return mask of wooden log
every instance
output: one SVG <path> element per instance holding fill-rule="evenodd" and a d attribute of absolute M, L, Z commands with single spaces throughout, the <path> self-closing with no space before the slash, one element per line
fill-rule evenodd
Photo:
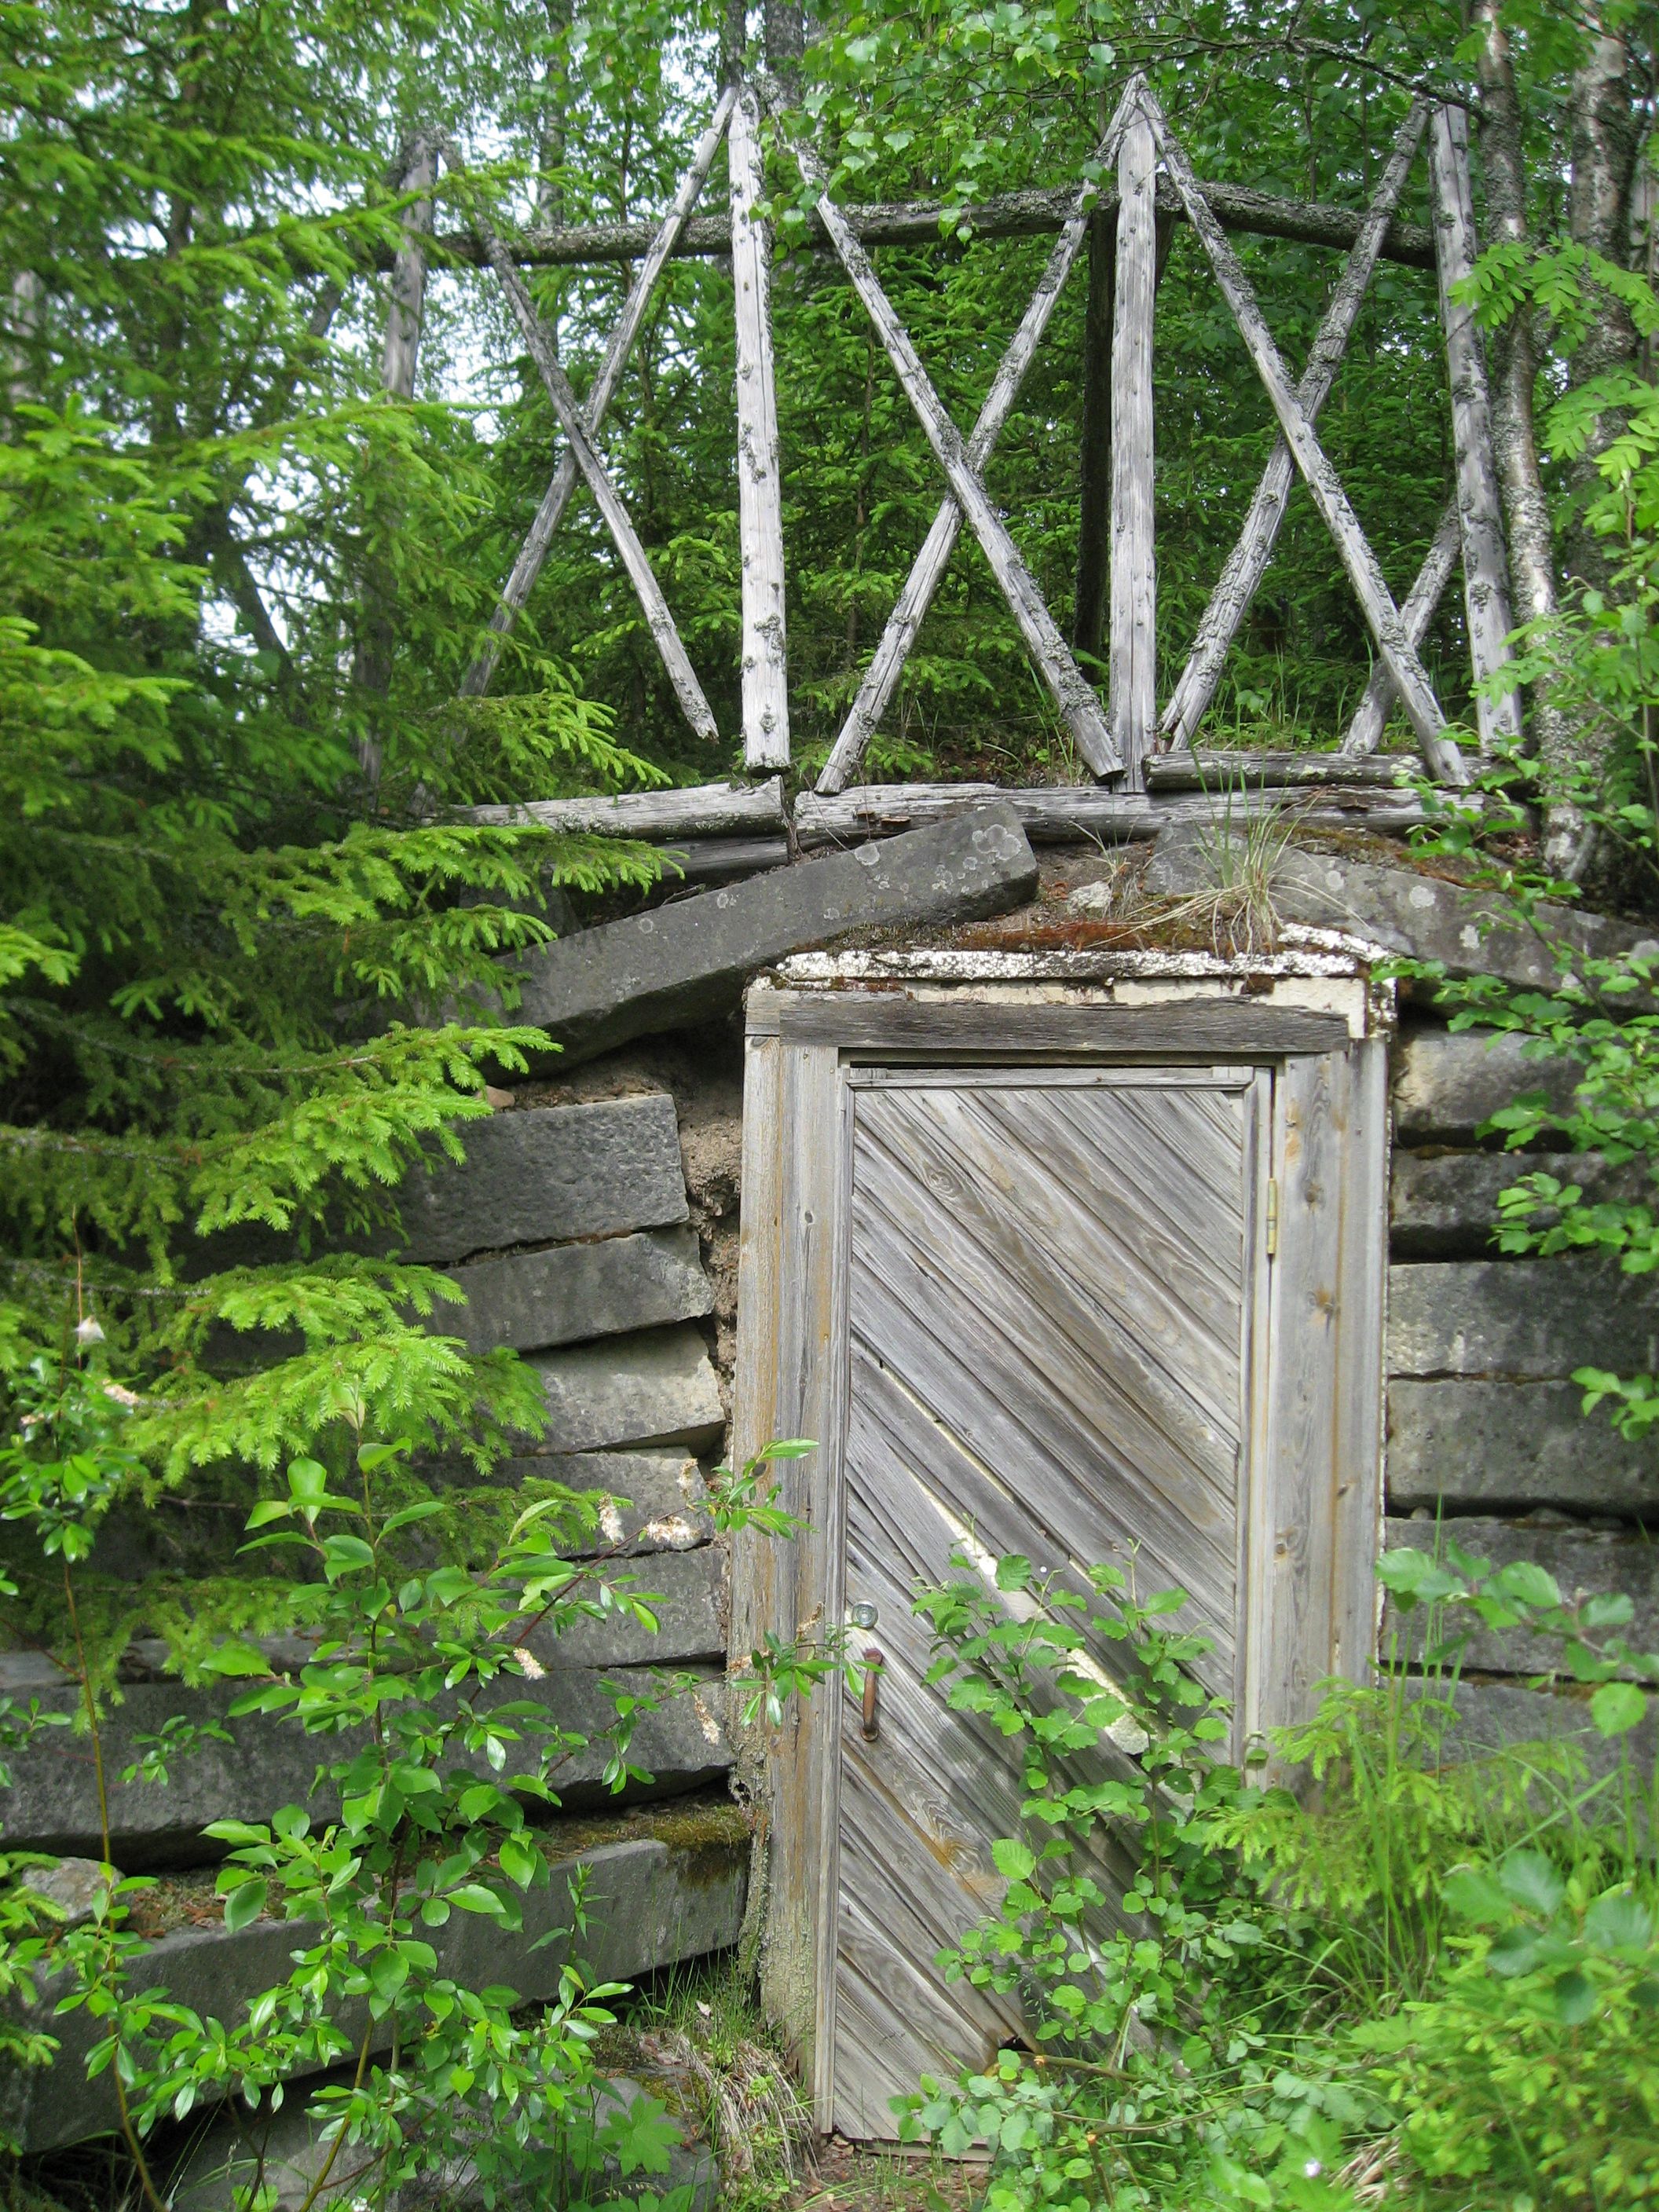
<path fill-rule="evenodd" d="M 668 211 L 654 232 L 611 336 L 582 412 L 589 433 L 596 434 L 614 395 L 663 269 L 679 246 L 727 125 L 736 94 L 730 88 L 722 95 Z M 462 696 L 483 696 L 489 689 L 505 641 L 532 588 L 576 484 L 579 471 L 573 453 L 563 453 L 491 617 L 486 641 L 464 675 L 459 689 Z"/>
<path fill-rule="evenodd" d="M 953 497 L 944 501 L 900 596 L 816 788 L 830 796 L 847 787 L 889 705 L 912 645 L 952 556 L 963 520 L 962 509 Z M 1000 436 L 1081 246 L 1095 190 L 1085 183 L 1076 194 L 1071 219 L 1064 228 L 1018 328 L 1004 355 L 969 439 L 966 457 L 970 466 L 981 471 Z M 1102 165 L 1109 165 L 1130 111 L 1126 94 L 1098 149 Z"/>
<path fill-rule="evenodd" d="M 1364 211 L 1268 194 L 1249 187 L 1212 181 L 1202 185 L 1206 204 L 1224 229 L 1242 234 L 1271 236 L 1346 252 L 1357 243 L 1365 220 Z M 556 228 L 533 227 L 514 234 L 507 242 L 515 261 L 524 266 L 577 266 L 638 261 L 649 249 L 657 226 L 641 220 Z M 1049 235 L 1064 227 L 1075 190 L 1070 185 L 1028 188 L 962 206 L 960 221 L 977 238 Z M 867 246 L 929 246 L 940 243 L 945 206 L 935 201 L 851 205 L 844 210 L 855 235 Z M 1401 265 L 1431 270 L 1435 265 L 1433 234 L 1429 226 L 1396 220 L 1389 226 L 1381 258 Z M 730 252 L 729 227 L 722 217 L 694 217 L 674 248 L 675 258 L 720 258 Z M 485 259 L 475 235 L 465 231 L 442 234 L 436 242 L 447 259 L 465 266 Z M 833 251 L 823 220 L 808 213 L 806 239 L 793 251 Z M 1158 211 L 1179 222 L 1186 212 L 1173 184 L 1160 178 L 1157 193 Z M 1115 211 L 1115 188 L 1104 185 L 1100 205 L 1106 216 Z M 371 265 L 389 268 L 392 256 L 377 252 Z"/>
<path fill-rule="evenodd" d="M 1150 92 L 1145 96 L 1164 164 L 1174 179 L 1271 402 L 1299 471 L 1330 534 L 1379 649 L 1392 675 L 1431 772 L 1442 781 L 1460 786 L 1468 780 L 1458 748 L 1445 736 L 1445 719 L 1419 658 L 1407 638 L 1382 571 L 1342 487 L 1297 398 L 1237 253 L 1207 207 L 1185 155 Z"/>
<path fill-rule="evenodd" d="M 1112 466 L 1108 718 L 1126 769 L 1125 789 L 1143 789 L 1142 762 L 1153 743 L 1156 708 L 1156 572 L 1152 356 L 1156 283 L 1156 247 L 1153 188 L 1157 162 L 1153 132 L 1139 111 L 1125 131 L 1118 159 L 1119 203 L 1116 233 L 1112 368 Z"/>
<path fill-rule="evenodd" d="M 1241 532 L 1199 624 L 1191 654 L 1160 721 L 1161 742 L 1172 746 L 1189 744 L 1213 697 L 1227 653 L 1264 574 L 1283 523 L 1295 477 L 1295 463 L 1282 433 L 1275 441 Z M 1297 395 L 1310 422 L 1316 421 L 1335 379 L 1423 133 L 1427 110 L 1415 101 L 1400 131 L 1345 270 L 1322 318 Z"/>
<path fill-rule="evenodd" d="M 696 787 L 599 797 L 526 801 L 515 805 L 483 805 L 457 810 L 456 819 L 483 826 L 534 826 L 564 834 L 606 836 L 659 843 L 707 837 L 782 835 L 787 829 L 781 779 L 774 777 L 758 787 L 730 781 Z"/>
<path fill-rule="evenodd" d="M 625 507 L 586 428 L 576 398 L 556 355 L 552 337 L 540 319 L 498 235 L 481 223 L 479 232 L 577 464 L 592 495 L 630 579 L 676 696 L 694 731 L 708 742 L 719 743 L 719 729 L 693 671 L 672 617 Z"/>
<path fill-rule="evenodd" d="M 765 194 L 758 106 L 753 92 L 744 89 L 732 109 L 729 150 L 732 261 L 735 296 L 742 711 L 745 766 L 751 770 L 787 768 L 791 757 L 787 680 L 785 576 L 779 442 L 770 315 L 769 234 L 757 211 Z"/>
<path fill-rule="evenodd" d="M 728 880 L 764 872 L 789 864 L 790 850 L 787 836 L 771 837 L 704 838 L 681 842 L 665 842 L 660 848 L 665 876 L 670 881 L 702 882 L 717 879 Z"/>
<path fill-rule="evenodd" d="M 1448 360 L 1466 605 L 1472 664 L 1477 688 L 1507 662 L 1510 617 L 1501 500 L 1496 473 L 1491 404 L 1480 337 L 1472 308 L 1456 291 L 1472 274 L 1478 250 L 1468 167 L 1467 111 L 1461 106 L 1441 105 L 1435 111 L 1430 132 L 1430 166 L 1434 194 L 1438 299 Z M 1476 691 L 1476 718 L 1482 752 L 1521 738 L 1520 693 L 1515 689 L 1496 701 Z"/>
<path fill-rule="evenodd" d="M 823 169 L 810 149 L 798 143 L 793 149 L 803 179 L 817 195 L 817 210 L 959 504 L 976 537 L 1032 656 L 1084 759 L 1098 776 L 1115 775 L 1124 765 L 1091 689 L 1083 678 L 982 481 L 968 459 L 959 432 L 940 403 L 909 336 L 897 319 L 865 252 L 829 193 Z"/>
<path fill-rule="evenodd" d="M 1455 492 L 1444 507 L 1437 531 L 1401 611 L 1401 623 L 1413 646 L 1420 648 L 1461 550 L 1461 520 Z M 1385 662 L 1376 663 L 1365 692 L 1342 742 L 1343 754 L 1363 756 L 1374 752 L 1379 744 L 1397 695 Z"/>
<path fill-rule="evenodd" d="M 1168 826 L 1242 824 L 1285 810 L 1304 827 L 1325 829 L 1359 827 L 1389 834 L 1419 826 L 1428 818 L 1416 794 L 1386 787 L 1341 787 L 1317 793 L 1272 790 L 1244 791 L 1221 799 L 1200 793 L 1158 795 L 1055 786 L 1011 789 L 991 784 L 927 785 L 857 786 L 830 799 L 804 793 L 796 803 L 794 831 L 802 848 L 856 842 L 941 821 L 973 808 L 1004 801 L 1013 808 L 1028 837 L 1036 842 L 1121 842 L 1154 838 Z"/>
<path fill-rule="evenodd" d="M 1175 750 L 1150 758 L 1146 764 L 1146 788 L 1153 793 L 1206 791 L 1212 793 L 1244 788 L 1317 789 L 1330 787 L 1376 787 L 1408 782 L 1422 770 L 1418 756 L 1402 754 L 1358 761 L 1334 753 L 1273 750 L 1218 749 Z"/>
<path fill-rule="evenodd" d="M 1111 361 L 1114 299 L 1115 289 L 1114 221 L 1097 208 L 1090 219 L 1087 284 L 1082 363 L 1082 417 L 1079 434 L 1079 542 L 1072 639 L 1073 650 L 1085 665 L 1104 661 L 1109 588 L 1111 457 Z"/>

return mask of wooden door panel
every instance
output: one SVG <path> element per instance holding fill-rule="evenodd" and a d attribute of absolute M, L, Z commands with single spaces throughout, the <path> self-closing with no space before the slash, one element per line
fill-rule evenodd
<path fill-rule="evenodd" d="M 878 1739 L 865 1743 L 850 1704 L 842 1726 L 834 2008 L 834 2124 L 854 2136 L 891 2134 L 890 2096 L 963 2063 L 981 2063 L 1021 2029 L 1017 2001 L 945 1983 L 935 1957 L 994 1907 L 1000 1890 L 989 1846 L 1018 1829 L 1022 1787 L 1018 1753 L 975 1717 L 953 1713 L 925 1680 L 933 1650 L 908 1605 L 917 1581 L 943 1582 L 964 1537 L 981 1557 L 1015 1549 L 1076 1583 L 1081 1568 L 1133 1546 L 1141 1589 L 1178 1583 L 1193 1594 L 1193 1620 L 1216 1639 L 1216 1679 L 1231 1687 L 1237 1635 L 1248 1176 L 1255 1172 L 1253 1108 L 1241 1084 L 1044 1084 L 875 1085 L 854 1092 L 848 1280 L 848 1383 L 843 1523 L 848 1601 L 876 1604 L 883 1668 Z M 1127 1874 L 1109 1837 L 1100 1839 L 1100 1872 L 1115 1889 Z"/>

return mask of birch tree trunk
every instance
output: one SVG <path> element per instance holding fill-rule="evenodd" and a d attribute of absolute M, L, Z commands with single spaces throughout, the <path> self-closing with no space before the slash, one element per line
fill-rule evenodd
<path fill-rule="evenodd" d="M 409 140 L 400 157 L 399 193 L 419 193 L 403 216 L 403 240 L 396 254 L 391 281 L 391 299 L 383 345 L 381 380 L 387 397 L 407 403 L 414 397 L 424 301 L 428 240 L 433 226 L 433 203 L 429 194 L 437 177 L 437 144 L 432 137 L 420 132 Z M 354 658 L 354 682 L 360 692 L 383 698 L 390 689 L 394 639 L 392 596 L 381 550 L 396 532 L 393 518 L 383 514 L 370 530 L 369 573 L 366 578 L 363 629 Z M 372 791 L 379 786 L 382 765 L 382 744 L 370 727 L 359 739 L 358 756 L 364 779 Z M 367 487 L 371 503 L 376 496 L 372 471 Z"/>
<path fill-rule="evenodd" d="M 1539 369 L 1530 315 L 1523 309 L 1491 333 L 1490 366 L 1494 453 L 1504 511 L 1512 618 L 1518 626 L 1549 620 L 1558 611 L 1556 556 L 1550 510 L 1540 470 L 1534 416 L 1534 392 Z M 1527 179 L 1522 113 L 1510 49 L 1498 0 L 1475 0 L 1474 21 L 1483 38 L 1476 67 L 1480 92 L 1480 139 L 1485 179 L 1485 238 L 1489 246 L 1528 244 Z M 1571 776 L 1576 763 L 1576 738 L 1570 719 L 1541 686 L 1528 704 L 1528 735 L 1550 781 Z M 1587 824 L 1577 808 L 1557 802 L 1547 811 L 1546 851 L 1551 866 L 1563 875 L 1575 875 L 1588 857 Z"/>
<path fill-rule="evenodd" d="M 1592 3 L 1585 16 L 1586 49 L 1571 90 L 1571 175 L 1567 220 L 1571 240 L 1619 265 L 1626 264 L 1631 240 L 1631 190 L 1638 145 L 1636 63 L 1622 29 L 1611 27 L 1612 9 Z M 1638 347 L 1629 310 L 1602 287 L 1591 287 L 1589 326 L 1569 367 L 1574 387 L 1634 361 Z M 1581 501 L 1594 492 L 1599 482 L 1596 462 L 1623 425 L 1623 416 L 1610 410 L 1602 417 L 1570 473 L 1573 489 Z M 1565 550 L 1570 574 L 1598 588 L 1607 581 L 1607 564 L 1601 543 L 1579 520 L 1569 528 Z"/>

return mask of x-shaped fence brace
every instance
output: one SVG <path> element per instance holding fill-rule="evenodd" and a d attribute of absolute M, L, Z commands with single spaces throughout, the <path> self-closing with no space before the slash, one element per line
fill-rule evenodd
<path fill-rule="evenodd" d="M 1213 698 L 1227 653 L 1262 580 L 1299 474 L 1334 544 L 1376 644 L 1378 665 L 1343 744 L 1349 754 L 1373 750 L 1397 696 L 1435 778 L 1462 785 L 1468 775 L 1419 652 L 1460 554 L 1474 674 L 1480 685 L 1502 666 L 1510 622 L 1487 390 L 1479 337 L 1457 290 L 1476 253 L 1463 111 L 1415 104 L 1402 126 L 1297 384 L 1293 385 L 1243 268 L 1151 88 L 1138 76 L 1125 91 L 967 440 L 950 416 L 811 148 L 790 146 L 826 234 L 868 314 L 949 485 L 816 788 L 833 795 L 850 782 L 887 708 L 965 521 L 972 531 L 1077 749 L 1096 775 L 1139 788 L 1147 751 L 1190 743 Z M 488 642 L 463 681 L 464 694 L 483 694 L 580 476 L 587 483 L 634 586 L 677 696 L 697 734 L 716 738 L 717 727 L 641 544 L 594 442 L 662 271 L 684 232 L 723 137 L 728 137 L 737 339 L 743 723 L 748 767 L 788 765 L 782 526 L 767 240 L 757 210 L 763 195 L 759 99 L 747 86 L 726 91 L 623 307 L 586 404 L 579 404 L 505 245 L 484 222 L 476 226 L 554 407 L 568 447 L 500 599 Z M 1200 623 L 1188 661 L 1155 729 L 1152 388 L 1155 178 L 1160 161 L 1203 248 L 1272 404 L 1279 430 L 1239 536 Z M 1103 173 L 1116 167 L 1118 191 L 1113 362 L 1112 593 L 1107 710 L 1081 672 L 985 486 L 984 471 L 1081 248 Z M 1436 216 L 1437 258 L 1455 432 L 1457 486 L 1410 593 L 1398 607 L 1314 425 L 1334 380 L 1427 125 Z M 1482 748 L 1519 729 L 1517 699 L 1478 699 Z M 767 84 L 766 104 L 787 143 L 789 123 L 781 92 Z"/>

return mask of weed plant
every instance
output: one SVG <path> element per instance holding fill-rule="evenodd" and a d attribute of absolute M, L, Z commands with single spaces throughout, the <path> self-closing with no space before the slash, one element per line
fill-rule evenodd
<path fill-rule="evenodd" d="M 1535 1565 L 1491 1566 L 1448 1543 L 1440 1553 L 1388 1553 L 1379 1570 L 1425 1664 L 1396 1656 L 1372 1684 L 1329 1683 L 1311 1721 L 1231 1759 L 1231 1716 L 1194 1677 L 1206 1643 L 1178 1629 L 1179 1591 L 1139 1599 L 1122 1568 L 1096 1567 L 1087 1601 L 1005 1557 L 993 1592 L 971 1563 L 916 1601 L 934 1633 L 933 1677 L 955 1710 L 981 1716 L 1024 1762 L 1023 1832 L 994 1846 L 1007 1887 L 998 1912 L 943 1959 L 949 1977 L 1022 1995 L 1031 2026 L 1029 2048 L 1000 2052 L 993 2069 L 900 2100 L 902 2132 L 953 2151 L 990 2147 L 990 2209 L 1288 2206 L 1311 2212 L 1378 2203 L 1483 2212 L 1589 2212 L 1659 2196 L 1659 1961 L 1648 1836 L 1657 1797 L 1644 1725 L 1659 1659 L 1629 1647 L 1627 1598 L 1567 1599 Z M 1474 1628 L 1545 1636 L 1589 1696 L 1595 1755 L 1560 1742 L 1480 1750 L 1459 1709 L 1461 1648 Z M 1037 1599 L 1012 1620 L 998 1596 L 1016 1590 Z"/>

